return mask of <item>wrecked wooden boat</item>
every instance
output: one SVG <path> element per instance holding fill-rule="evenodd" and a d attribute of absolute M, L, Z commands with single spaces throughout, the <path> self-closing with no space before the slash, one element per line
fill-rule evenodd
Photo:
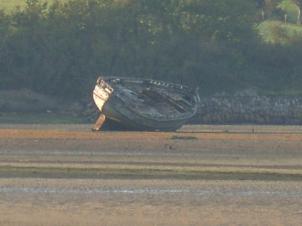
<path fill-rule="evenodd" d="M 99 131 L 106 120 L 111 120 L 125 128 L 131 130 L 141 130 L 152 131 L 156 130 L 163 131 L 172 131 L 179 128 L 196 114 L 199 98 L 198 89 L 194 90 L 182 85 L 147 79 L 123 78 L 104 78 L 98 77 L 95 88 L 93 92 L 93 98 L 96 105 L 101 112 L 101 114 L 95 125 L 94 130 Z"/>

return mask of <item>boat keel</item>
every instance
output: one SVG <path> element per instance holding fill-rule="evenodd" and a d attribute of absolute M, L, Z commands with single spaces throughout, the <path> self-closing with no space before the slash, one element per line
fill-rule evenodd
<path fill-rule="evenodd" d="M 106 119 L 106 116 L 104 114 L 100 114 L 100 115 L 95 124 L 93 128 L 92 127 L 92 131 L 100 131 Z"/>

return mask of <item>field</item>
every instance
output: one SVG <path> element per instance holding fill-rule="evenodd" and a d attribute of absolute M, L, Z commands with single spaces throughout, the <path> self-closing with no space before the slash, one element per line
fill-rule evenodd
<path fill-rule="evenodd" d="M 0 224 L 9 226 L 22 225 L 101 225 L 140 225 L 144 226 L 161 225 L 299 225 L 302 220 L 301 208 L 302 202 L 301 186 L 302 182 L 302 126 L 223 126 L 189 125 L 176 132 L 132 132 L 106 131 L 94 133 L 89 130 L 91 125 L 79 124 L 56 124 L 48 125 L 0 124 Z"/>

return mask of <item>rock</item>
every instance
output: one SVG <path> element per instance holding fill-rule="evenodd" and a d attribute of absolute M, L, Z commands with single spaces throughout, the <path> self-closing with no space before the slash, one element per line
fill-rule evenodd
<path fill-rule="evenodd" d="M 213 95 L 215 96 L 201 98 L 198 116 L 194 118 L 193 122 L 202 123 L 218 123 L 222 124 L 229 123 L 249 123 L 272 124 L 302 124 L 302 97 L 288 96 L 259 96 L 255 90 L 244 90 L 244 91 L 235 93 L 234 95 L 228 95 L 224 93 Z"/>

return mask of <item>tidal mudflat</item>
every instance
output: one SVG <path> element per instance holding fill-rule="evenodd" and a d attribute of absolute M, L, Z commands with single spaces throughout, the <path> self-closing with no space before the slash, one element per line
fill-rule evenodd
<path fill-rule="evenodd" d="M 299 225 L 302 221 L 302 128 L 295 126 L 185 126 L 180 131 L 168 133 L 158 132 L 129 132 L 107 131 L 96 133 L 90 132 L 90 125 L 9 125 L 1 124 L 0 129 L 0 225 Z"/>

